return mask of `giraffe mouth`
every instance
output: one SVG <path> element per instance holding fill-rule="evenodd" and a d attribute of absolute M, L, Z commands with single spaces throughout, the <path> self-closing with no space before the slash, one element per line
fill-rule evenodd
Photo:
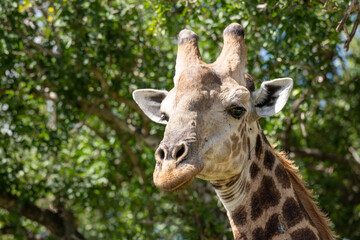
<path fill-rule="evenodd" d="M 178 185 L 172 188 L 167 188 L 168 186 L 165 187 L 164 185 L 162 188 L 162 190 L 170 192 L 175 191 L 182 190 L 184 189 L 191 184 L 194 179 L 194 177 L 191 177 L 191 178 L 182 183 L 181 183 Z"/>
<path fill-rule="evenodd" d="M 162 165 L 157 165 L 154 172 L 153 177 L 154 184 L 159 188 L 163 190 L 168 192 L 185 189 L 194 179 L 196 175 L 200 172 L 202 168 L 197 167 L 192 164 L 187 163 L 183 163 L 178 165 L 174 164 L 168 164 L 166 163 Z"/>

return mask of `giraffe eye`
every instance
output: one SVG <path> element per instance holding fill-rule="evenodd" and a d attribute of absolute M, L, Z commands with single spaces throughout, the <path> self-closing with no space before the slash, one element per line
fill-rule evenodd
<path fill-rule="evenodd" d="M 168 121 L 169 118 L 165 113 L 161 113 L 160 118 L 161 121 Z"/>
<path fill-rule="evenodd" d="M 246 109 L 244 107 L 240 106 L 232 106 L 227 110 L 230 115 L 236 119 L 240 119 L 242 116 L 246 111 Z"/>

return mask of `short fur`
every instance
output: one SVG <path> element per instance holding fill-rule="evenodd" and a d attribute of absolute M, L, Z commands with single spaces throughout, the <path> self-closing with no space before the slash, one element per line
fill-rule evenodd
<path fill-rule="evenodd" d="M 293 161 L 290 160 L 285 157 L 284 153 L 280 153 L 274 150 L 277 156 L 280 161 L 284 166 L 288 174 L 296 194 L 299 198 L 299 200 L 304 207 L 309 216 L 311 220 L 314 224 L 319 233 L 322 240 L 333 240 L 336 236 L 330 229 L 331 222 L 323 212 L 322 213 L 312 199 L 313 198 L 312 194 L 304 185 L 304 183 L 297 173 L 298 169 L 293 165 Z"/>

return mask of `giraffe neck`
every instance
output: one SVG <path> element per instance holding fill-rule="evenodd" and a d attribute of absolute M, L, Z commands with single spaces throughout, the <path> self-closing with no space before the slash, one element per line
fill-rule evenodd
<path fill-rule="evenodd" d="M 245 159 L 247 162 L 241 173 L 228 179 L 211 182 L 214 187 L 216 192 L 226 209 L 235 239 L 307 239 L 311 240 L 320 239 L 319 234 L 312 221 L 304 208 L 295 191 L 288 175 L 283 165 L 266 139 L 261 130 L 250 142 L 252 150 L 249 155 L 249 159 Z"/>

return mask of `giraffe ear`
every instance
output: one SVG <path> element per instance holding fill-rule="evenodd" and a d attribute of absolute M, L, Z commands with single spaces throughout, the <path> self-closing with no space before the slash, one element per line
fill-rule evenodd
<path fill-rule="evenodd" d="M 290 78 L 281 78 L 268 81 L 262 83 L 260 88 L 252 94 L 253 101 L 255 108 L 256 114 L 260 117 L 264 117 L 271 116 L 281 111 L 287 101 L 293 86 L 293 80 Z"/>
<path fill-rule="evenodd" d="M 168 93 L 169 92 L 165 90 L 147 89 L 138 89 L 140 90 L 135 90 L 132 95 L 133 95 L 133 98 L 143 112 L 153 121 L 158 123 L 165 124 L 167 123 L 167 121 L 162 119 L 160 109 L 162 101 L 164 100 Z"/>

